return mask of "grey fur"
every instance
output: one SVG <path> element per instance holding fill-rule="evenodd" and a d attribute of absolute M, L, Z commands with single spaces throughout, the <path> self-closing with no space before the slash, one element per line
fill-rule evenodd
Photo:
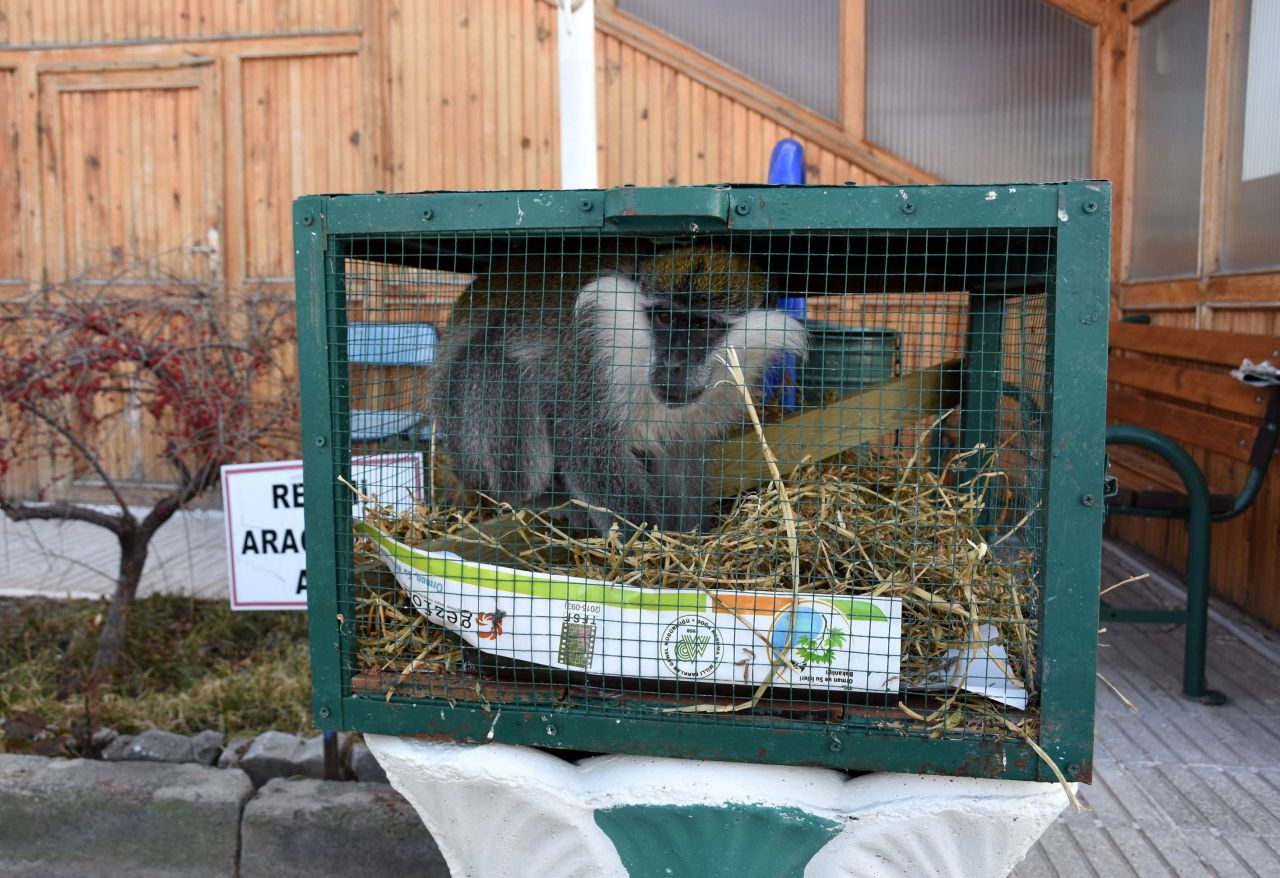
<path fill-rule="evenodd" d="M 432 373 L 429 405 L 453 472 L 462 486 L 518 508 L 541 506 L 571 497 L 587 505 L 587 520 L 604 535 L 616 521 L 624 533 L 642 522 L 668 530 L 696 530 L 706 525 L 705 483 L 708 446 L 742 423 L 746 413 L 739 390 L 728 383 L 723 351 L 734 345 L 749 383 L 757 383 L 769 361 L 784 350 L 805 351 L 805 330 L 780 312 L 761 308 L 719 312 L 712 317 L 723 336 L 704 348 L 691 347 L 688 334 L 655 332 L 648 315 L 669 301 L 672 294 L 650 291 L 620 274 L 605 274 L 585 285 L 557 318 L 508 306 L 469 317 L 465 331 L 450 336 Z M 654 376 L 674 374 L 690 385 L 665 396 L 682 400 L 681 404 L 665 404 L 653 387 Z M 666 349 L 654 342 L 660 337 L 668 339 Z"/>

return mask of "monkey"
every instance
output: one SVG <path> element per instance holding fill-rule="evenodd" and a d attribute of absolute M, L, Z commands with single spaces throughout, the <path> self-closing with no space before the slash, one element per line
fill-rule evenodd
<path fill-rule="evenodd" d="M 586 261 L 547 257 L 521 271 L 518 257 L 477 278 L 456 304 L 439 355 L 428 376 L 428 406 L 452 473 L 461 486 L 515 507 L 550 506 L 575 498 L 586 512 L 579 520 L 606 537 L 615 525 L 628 539 L 635 526 L 684 531 L 703 530 L 708 522 L 705 482 L 708 447 L 745 422 L 745 400 L 729 379 L 724 351 L 735 347 L 747 382 L 758 383 L 766 366 L 786 350 L 803 356 L 807 340 L 802 324 L 765 306 L 765 285 L 759 277 L 735 284 L 732 274 L 706 270 L 726 267 L 694 248 L 647 258 L 633 265 L 619 256 L 603 255 L 583 274 Z"/>

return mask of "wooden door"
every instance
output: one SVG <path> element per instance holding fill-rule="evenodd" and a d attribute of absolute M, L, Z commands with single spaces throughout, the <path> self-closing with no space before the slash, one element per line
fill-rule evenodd
<path fill-rule="evenodd" d="M 216 283 L 221 274 L 219 201 L 220 145 L 216 69 L 212 59 L 197 58 L 142 66 L 46 69 L 39 72 L 42 182 L 41 202 L 47 253 L 46 281 L 99 283 L 122 278 L 140 285 L 175 282 Z"/>
<path fill-rule="evenodd" d="M 218 109 L 217 72 L 212 59 L 187 59 L 108 66 L 60 65 L 38 70 L 41 177 L 40 198 L 45 255 L 42 280 L 69 287 L 76 295 L 92 296 L 108 284 L 111 296 L 143 297 L 172 292 L 189 296 L 221 295 L 222 262 L 220 200 L 221 180 L 221 115 Z M 163 488 L 174 477 L 163 462 L 157 430 L 149 413 L 123 394 L 119 399 L 98 399 L 102 424 L 86 419 L 81 439 L 94 448 L 108 475 L 132 496 L 143 500 L 151 486 Z M 100 496 L 101 477 L 81 462 L 69 473 L 61 491 L 83 500 Z"/>

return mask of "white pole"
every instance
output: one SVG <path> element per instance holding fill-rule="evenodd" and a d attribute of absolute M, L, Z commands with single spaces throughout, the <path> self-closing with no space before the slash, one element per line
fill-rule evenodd
<path fill-rule="evenodd" d="M 596 104 L 594 0 L 559 0 L 558 29 L 561 189 L 598 189 Z"/>

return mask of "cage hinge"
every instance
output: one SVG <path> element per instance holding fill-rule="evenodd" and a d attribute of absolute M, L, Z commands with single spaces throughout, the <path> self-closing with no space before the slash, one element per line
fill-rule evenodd
<path fill-rule="evenodd" d="M 1113 498 L 1117 496 L 1119 492 L 1119 485 L 1117 476 L 1108 474 L 1104 474 L 1102 495 L 1105 500 Z M 1112 463 L 1109 455 L 1104 455 L 1105 464 L 1104 469 L 1110 471 Z"/>

